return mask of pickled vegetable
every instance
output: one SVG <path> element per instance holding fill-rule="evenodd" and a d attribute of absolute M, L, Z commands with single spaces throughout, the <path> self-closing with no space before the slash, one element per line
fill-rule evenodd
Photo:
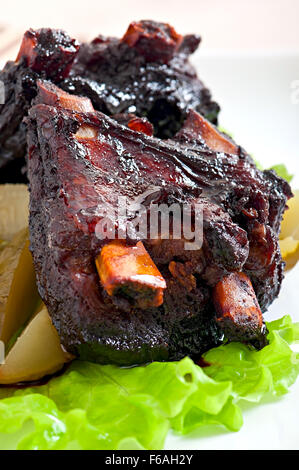
<path fill-rule="evenodd" d="M 19 330 L 33 314 L 36 310 L 39 301 L 39 297 L 36 285 L 35 274 L 32 258 L 29 248 L 29 236 L 28 229 L 24 228 L 13 239 L 0 253 L 0 339 L 7 345 L 12 336 Z"/>
<path fill-rule="evenodd" d="M 290 269 L 296 264 L 299 259 L 299 189 L 294 192 L 294 197 L 288 202 L 289 210 L 286 211 L 284 215 L 281 229 L 280 240 L 280 245 L 282 256 L 286 263 L 286 269 Z"/>
<path fill-rule="evenodd" d="M 4 364 L 0 366 L 0 384 L 12 384 L 20 382 L 38 380 L 61 369 L 66 362 L 72 360 L 72 356 L 63 350 L 60 341 L 58 334 L 52 323 L 46 307 L 44 305 L 41 310 L 34 316 L 15 343 L 9 352 L 5 360 Z"/>
<path fill-rule="evenodd" d="M 10 241 L 16 233 L 27 226 L 28 226 L 28 217 L 29 193 L 26 185 L 18 184 L 6 184 L 4 185 L 0 185 L 0 236 L 1 242 L 6 241 Z M 0 243 L 0 248 L 1 250 L 2 243 Z"/>

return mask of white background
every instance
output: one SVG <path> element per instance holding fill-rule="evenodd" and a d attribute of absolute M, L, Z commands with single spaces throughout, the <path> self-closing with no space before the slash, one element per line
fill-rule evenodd
<path fill-rule="evenodd" d="M 124 33 L 131 20 L 152 19 L 169 22 L 181 33 L 188 33 L 195 32 L 201 34 L 203 39 L 202 48 L 207 51 L 214 50 L 242 50 L 265 50 L 289 52 L 299 51 L 299 30 L 298 26 L 299 10 L 299 0 L 149 0 L 52 0 L 47 2 L 32 0 L 0 0 L 0 23 L 10 25 L 20 34 L 29 27 L 39 28 L 45 26 L 60 27 L 81 38 L 91 38 L 99 33 L 118 36 Z M 0 39 L 0 57 L 5 58 L 16 51 L 1 54 L 4 44 Z"/>

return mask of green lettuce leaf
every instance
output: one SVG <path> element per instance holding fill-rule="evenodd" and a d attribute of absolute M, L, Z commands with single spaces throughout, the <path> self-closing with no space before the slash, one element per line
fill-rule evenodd
<path fill-rule="evenodd" d="M 243 422 L 241 407 L 243 401 L 258 403 L 266 398 L 280 396 L 286 393 L 299 373 L 299 354 L 292 351 L 290 345 L 299 340 L 299 324 L 293 324 L 290 317 L 286 316 L 267 325 L 269 332 L 269 345 L 259 352 L 239 343 L 230 343 L 211 350 L 203 356 L 209 367 L 201 368 L 187 357 L 178 362 L 153 363 L 143 367 L 121 368 L 114 366 L 102 366 L 77 360 L 59 377 L 53 378 L 45 385 L 22 389 L 4 388 L 0 389 L 0 448 L 42 449 L 161 449 L 169 430 L 184 434 L 205 425 L 221 426 L 231 431 L 239 431 Z"/>
<path fill-rule="evenodd" d="M 290 174 L 284 164 L 279 164 L 272 166 L 270 169 L 274 170 L 277 174 L 279 176 L 285 179 L 286 181 L 291 182 L 293 178 L 294 175 Z"/>
<path fill-rule="evenodd" d="M 272 170 L 274 170 L 277 174 L 279 176 L 284 179 L 288 182 L 290 183 L 292 180 L 294 175 L 290 174 L 288 170 L 284 164 L 276 164 L 267 169 Z M 261 163 L 257 160 L 254 158 L 253 157 L 254 162 L 259 170 L 265 170 L 265 169 Z"/>

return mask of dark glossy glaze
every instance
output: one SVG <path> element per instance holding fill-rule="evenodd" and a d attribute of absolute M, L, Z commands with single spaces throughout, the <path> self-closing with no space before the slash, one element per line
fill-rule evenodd
<path fill-rule="evenodd" d="M 27 114 L 33 99 L 37 92 L 36 82 L 40 77 L 50 79 L 56 84 L 67 76 L 79 47 L 78 43 L 62 31 L 45 28 L 36 31 L 30 30 L 25 33 L 18 57 L 16 62 L 8 62 L 0 73 L 0 80 L 4 83 L 5 93 L 5 103 L 0 105 L 0 183 L 15 182 L 27 182 L 25 164 L 26 142 L 26 128 L 23 123 L 23 119 Z"/>
<path fill-rule="evenodd" d="M 5 105 L 0 105 L 0 182 L 26 182 L 26 128 L 23 123 L 37 91 L 36 81 L 41 78 L 50 80 L 54 83 L 64 87 L 70 93 L 90 97 L 95 108 L 110 115 L 118 113 L 135 113 L 140 119 L 147 117 L 152 124 L 142 121 L 131 123 L 137 131 L 136 125 L 143 126 L 138 130 L 147 129 L 147 134 L 151 134 L 153 126 L 157 135 L 164 137 L 172 136 L 181 126 L 187 109 L 192 108 L 197 109 L 213 122 L 217 121 L 219 106 L 211 100 L 210 92 L 198 78 L 194 69 L 188 61 L 188 57 L 198 46 L 200 38 L 194 35 L 181 37 L 168 24 L 147 21 L 131 24 L 124 38 L 120 39 L 98 37 L 90 43 L 81 45 L 80 50 L 78 42 L 62 31 L 46 28 L 38 30 L 30 30 L 25 33 L 16 62 L 8 62 L 0 74 L 0 80 L 4 83 L 6 95 Z M 79 59 L 74 62 L 79 50 Z"/>
<path fill-rule="evenodd" d="M 31 109 L 28 122 L 29 172 L 31 194 L 30 213 L 31 246 L 41 295 L 47 306 L 64 345 L 69 351 L 89 360 L 122 364 L 134 364 L 155 360 L 178 359 L 187 354 L 197 358 L 210 347 L 218 344 L 222 336 L 215 322 L 215 313 L 212 301 L 212 290 L 218 281 L 231 272 L 244 271 L 250 277 L 262 309 L 266 309 L 279 292 L 283 269 L 278 243 L 278 230 L 287 199 L 292 195 L 288 184 L 273 173 L 259 171 L 249 156 L 239 147 L 235 145 L 236 154 L 217 152 L 208 147 L 200 134 L 195 113 L 191 113 L 179 134 L 172 140 L 165 141 L 131 130 L 100 113 L 82 114 L 40 104 Z M 160 308 L 126 310 L 112 298 L 106 295 L 100 284 L 94 261 L 105 242 L 96 238 L 95 227 L 103 216 L 98 204 L 104 203 L 116 207 L 119 194 L 134 199 L 152 187 L 159 188 L 154 195 L 155 202 L 173 203 L 195 202 L 201 204 L 204 215 L 204 242 L 202 250 L 187 253 L 181 244 L 164 243 L 160 249 L 149 240 L 144 240 L 146 247 L 167 283 L 163 304 Z M 172 259 L 183 264 L 195 280 L 189 289 L 170 273 L 168 265 Z M 237 336 L 242 341 L 254 341 L 256 334 L 245 324 L 240 326 Z M 83 126 L 94 129 L 94 138 L 77 138 Z M 128 244 L 137 241 L 127 238 Z"/>
<path fill-rule="evenodd" d="M 171 137 L 180 129 L 186 113 L 189 108 L 197 110 L 212 122 L 216 123 L 219 110 L 218 104 L 212 101 L 210 92 L 198 77 L 194 68 L 189 61 L 189 57 L 197 48 L 200 42 L 200 37 L 195 35 L 181 36 L 168 24 L 151 21 L 132 22 L 122 39 L 98 37 L 89 44 L 83 44 L 70 76 L 61 86 L 71 93 L 87 95 L 93 102 L 95 108 L 109 115 L 120 113 L 133 113 L 141 117 L 147 117 L 154 127 L 156 136 L 163 138 Z"/>

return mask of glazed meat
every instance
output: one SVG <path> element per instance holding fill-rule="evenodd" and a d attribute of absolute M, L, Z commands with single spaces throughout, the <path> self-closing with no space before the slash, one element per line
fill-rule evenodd
<path fill-rule="evenodd" d="M 56 84 L 66 78 L 79 48 L 79 44 L 62 31 L 49 29 L 41 29 L 36 31 L 30 30 L 25 33 L 18 57 L 15 62 L 8 62 L 0 73 L 0 80 L 4 83 L 5 95 L 5 103 L 0 105 L 0 183 L 28 181 L 25 175 L 25 162 L 24 158 L 26 151 L 26 129 L 22 122 L 27 113 L 33 99 L 36 94 L 36 81 L 39 77 L 48 78 Z"/>
<path fill-rule="evenodd" d="M 194 35 L 180 36 L 170 25 L 151 21 L 132 22 L 122 39 L 99 36 L 90 43 L 82 45 L 70 75 L 61 86 L 68 92 L 88 96 L 92 101 L 96 109 L 110 115 L 122 113 L 133 113 L 140 117 L 147 117 L 154 127 L 155 135 L 161 138 L 172 137 L 180 128 L 189 108 L 197 110 L 213 123 L 217 123 L 217 117 L 219 110 L 218 104 L 212 101 L 210 92 L 198 78 L 195 70 L 188 60 L 190 55 L 196 50 L 200 42 L 200 37 Z"/>
<path fill-rule="evenodd" d="M 23 121 L 37 92 L 36 81 L 40 78 L 51 80 L 54 84 L 58 84 L 70 93 L 86 96 L 91 99 L 95 108 L 107 114 L 133 113 L 142 119 L 147 117 L 159 137 L 171 137 L 181 126 L 187 109 L 192 108 L 198 110 L 213 122 L 217 122 L 219 106 L 211 100 L 210 92 L 197 77 L 195 70 L 188 61 L 188 57 L 198 46 L 200 38 L 193 35 L 183 37 L 177 34 L 173 28 L 167 24 L 148 21 L 130 24 L 126 34 L 121 40 L 99 36 L 89 44 L 81 45 L 62 31 L 49 29 L 30 30 L 25 33 L 18 57 L 15 62 L 8 62 L 0 74 L 0 80 L 5 84 L 5 104 L 0 106 L 0 183 L 27 181 L 25 161 L 26 147 L 26 131 Z"/>
<path fill-rule="evenodd" d="M 183 125 L 173 139 L 163 140 L 130 127 L 133 117 L 118 117 L 118 121 L 92 109 L 91 103 L 82 105 L 82 98 L 68 100 L 66 94 L 47 82 L 39 82 L 40 91 L 27 121 L 28 133 L 30 196 L 30 236 L 40 295 L 45 302 L 65 348 L 82 358 L 103 363 L 134 364 L 157 360 L 175 360 L 187 355 L 196 358 L 208 349 L 220 343 L 223 338 L 249 342 L 260 348 L 266 343 L 262 313 L 278 294 L 283 274 L 283 263 L 279 252 L 278 235 L 282 215 L 291 192 L 288 184 L 271 171 L 259 171 L 248 154 L 196 112 L 189 110 Z M 196 235 L 195 207 L 199 207 L 202 215 L 202 244 L 186 250 L 187 234 L 175 237 L 173 215 L 169 237 L 165 237 L 161 225 L 157 237 L 153 238 L 134 223 L 136 212 L 141 203 L 147 219 L 154 204 L 169 206 L 175 203 L 184 211 L 186 204 L 190 209 L 193 230 Z M 123 219 L 113 218 L 125 200 L 129 202 L 126 231 L 123 238 Z M 113 231 L 117 232 L 116 240 L 110 236 Z M 103 221 L 106 228 L 103 236 Z"/>

